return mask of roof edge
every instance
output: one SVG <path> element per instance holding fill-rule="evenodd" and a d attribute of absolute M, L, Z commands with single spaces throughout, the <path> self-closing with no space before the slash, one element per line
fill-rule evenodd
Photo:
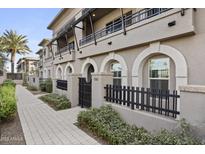
<path fill-rule="evenodd" d="M 62 8 L 54 18 L 47 27 L 47 29 L 52 30 L 53 25 L 55 24 L 60 16 L 62 16 L 63 13 L 68 9 L 70 8 Z"/>

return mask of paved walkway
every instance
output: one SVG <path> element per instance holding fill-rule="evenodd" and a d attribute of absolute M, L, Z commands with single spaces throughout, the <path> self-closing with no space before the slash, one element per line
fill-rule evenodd
<path fill-rule="evenodd" d="M 21 85 L 17 85 L 16 90 L 17 101 L 18 111 L 25 138 L 27 144 L 87 144 L 99 144 L 98 142 L 89 136 L 78 128 L 72 123 L 75 123 L 77 119 L 77 114 L 83 109 L 79 107 L 75 107 L 70 109 L 59 111 L 55 111 L 36 97 L 31 93 L 23 87 Z"/>

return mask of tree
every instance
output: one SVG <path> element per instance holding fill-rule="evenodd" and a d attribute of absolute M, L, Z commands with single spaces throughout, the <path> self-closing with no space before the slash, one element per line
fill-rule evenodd
<path fill-rule="evenodd" d="M 0 43 L 0 51 L 3 51 L 9 53 L 7 54 L 11 54 L 11 60 L 10 58 L 11 64 L 11 72 L 14 73 L 14 64 L 16 56 L 16 54 L 24 54 L 30 52 L 32 52 L 31 51 L 27 44 L 28 44 L 27 36 L 19 34 L 18 35 L 16 31 L 10 30 L 11 31 L 6 30 L 1 38 Z"/>

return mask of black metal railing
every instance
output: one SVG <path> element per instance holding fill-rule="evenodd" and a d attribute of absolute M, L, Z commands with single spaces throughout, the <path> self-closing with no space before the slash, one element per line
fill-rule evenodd
<path fill-rule="evenodd" d="M 63 90 L 67 90 L 67 80 L 57 80 L 56 83 L 56 87 L 59 89 Z"/>
<path fill-rule="evenodd" d="M 108 102 L 110 102 L 118 104 L 129 107 L 134 110 L 135 109 L 137 109 L 159 114 L 175 118 L 179 113 L 179 111 L 177 111 L 177 105 L 179 96 L 176 90 L 173 90 L 172 93 L 168 90 L 160 90 L 145 88 L 122 86 L 106 85 L 105 90 L 106 91 L 104 99 Z"/>
<path fill-rule="evenodd" d="M 7 73 L 7 79 L 16 80 L 22 80 L 23 78 L 23 77 L 22 73 Z"/>
<path fill-rule="evenodd" d="M 153 8 L 149 9 L 144 9 L 130 15 L 124 17 L 123 22 L 124 20 L 125 27 L 128 27 L 132 25 L 141 21 L 145 20 L 163 13 L 171 9 L 172 8 Z M 113 33 L 118 31 L 122 29 L 122 20 L 119 20 L 110 25 L 105 27 L 104 28 L 99 30 L 94 33 L 95 34 L 95 38 L 98 39 Z M 93 33 L 82 38 L 79 42 L 80 46 L 84 45 L 94 40 L 94 36 Z"/>
<path fill-rule="evenodd" d="M 59 51 L 54 54 L 56 55 L 60 55 L 58 54 L 66 52 L 70 51 L 70 52 L 75 50 L 75 46 L 74 43 L 70 43 L 72 44 L 69 44 L 66 46 L 58 50 Z"/>

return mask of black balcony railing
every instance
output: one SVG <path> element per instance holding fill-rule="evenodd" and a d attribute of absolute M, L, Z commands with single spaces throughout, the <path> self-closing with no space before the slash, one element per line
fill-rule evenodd
<path fill-rule="evenodd" d="M 163 13 L 171 9 L 172 8 L 153 8 L 149 9 L 144 9 L 130 15 L 124 17 L 123 22 L 124 20 L 125 27 L 128 27 L 132 25 L 141 21 L 145 20 Z M 95 38 L 98 39 L 113 33 L 122 29 L 122 20 L 117 20 L 117 21 L 110 25 L 103 28 L 104 29 L 99 30 L 94 33 L 95 34 Z M 92 34 L 90 34 L 81 39 L 79 43 L 80 45 L 81 46 L 93 41 L 94 39 L 94 35 Z"/>
<path fill-rule="evenodd" d="M 105 90 L 105 99 L 108 103 L 109 102 L 129 107 L 134 110 L 135 109 L 143 110 L 149 112 L 156 113 L 167 116 L 175 118 L 180 113 L 177 109 L 179 95 L 178 95 L 176 90 L 172 90 L 174 91 L 172 92 L 168 90 L 162 90 L 146 88 L 132 87 L 126 86 L 122 86 L 106 85 Z"/>
<path fill-rule="evenodd" d="M 67 90 L 67 80 L 57 80 L 56 83 L 56 87 L 59 89 L 63 90 Z"/>
<path fill-rule="evenodd" d="M 7 73 L 7 79 L 16 80 L 22 80 L 23 78 L 23 77 L 22 73 Z"/>
<path fill-rule="evenodd" d="M 60 49 L 59 50 L 59 51 L 54 54 L 56 55 L 60 55 L 58 54 L 66 52 L 70 51 L 70 52 L 75 50 L 75 46 L 74 43 L 71 43 L 66 46 Z"/>

